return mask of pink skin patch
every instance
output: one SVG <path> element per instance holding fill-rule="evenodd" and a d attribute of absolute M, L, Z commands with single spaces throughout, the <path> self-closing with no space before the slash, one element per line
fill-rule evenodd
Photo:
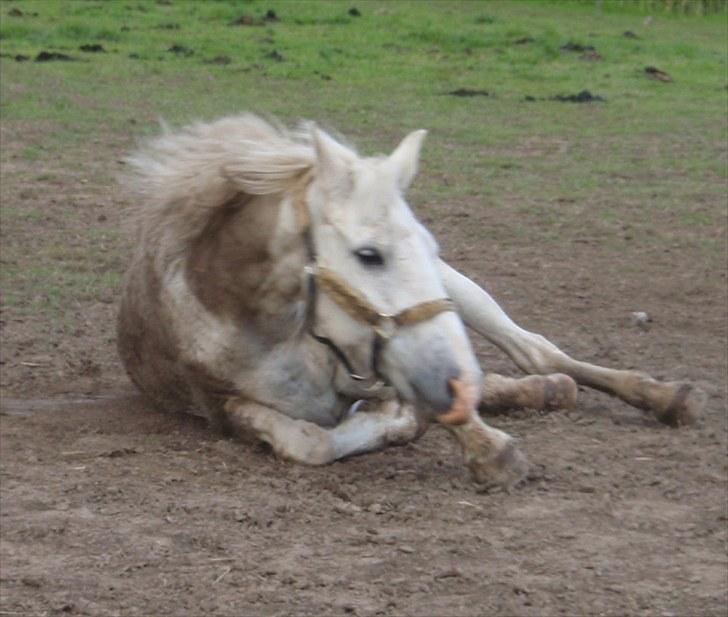
<path fill-rule="evenodd" d="M 470 419 L 476 408 L 479 398 L 479 390 L 476 384 L 470 380 L 463 380 L 451 379 L 449 383 L 455 394 L 455 398 L 452 407 L 441 415 L 437 417 L 437 421 L 443 424 L 454 425 L 464 424 Z"/>

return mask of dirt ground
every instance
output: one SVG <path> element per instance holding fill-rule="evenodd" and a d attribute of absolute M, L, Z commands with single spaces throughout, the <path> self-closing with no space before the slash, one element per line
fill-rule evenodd
<path fill-rule="evenodd" d="M 563 615 L 725 615 L 728 605 L 726 371 L 726 273 L 699 259 L 671 220 L 654 220 L 660 234 L 675 234 L 672 243 L 601 243 L 597 223 L 584 218 L 582 230 L 543 250 L 515 230 L 515 214 L 507 207 L 483 213 L 472 203 L 438 205 L 418 204 L 452 262 L 485 285 L 520 323 L 541 332 L 581 359 L 617 367 L 645 369 L 658 378 L 689 379 L 709 393 L 705 416 L 696 427 L 673 430 L 604 395 L 582 390 L 577 411 L 545 413 L 526 411 L 492 417 L 488 422 L 518 437 L 533 466 L 527 482 L 510 493 L 478 493 L 466 475 L 456 444 L 445 431 L 433 429 L 417 443 L 315 469 L 277 461 L 264 446 L 238 443 L 219 436 L 195 418 L 165 416 L 151 409 L 131 388 L 113 351 L 114 296 L 81 300 L 71 320 L 51 326 L 21 307 L 4 307 L 2 315 L 0 615 Z M 26 243 L 28 257 L 58 234 L 85 251 L 86 231 L 118 228 L 121 198 L 90 187 L 83 176 L 110 163 L 120 144 L 112 143 L 79 175 L 55 175 L 53 196 L 59 207 L 6 241 Z M 515 375 L 508 360 L 480 340 L 475 345 L 486 369 Z M 39 205 L 47 192 L 6 186 L 5 199 Z M 630 326 L 629 313 L 645 309 L 655 318 L 649 332 Z M 109 238 L 109 268 L 120 268 L 125 239 Z M 500 242 L 477 243 L 471 231 L 478 224 L 499 232 Z M 59 208 L 87 215 L 58 217 Z M 13 136 L 6 134 L 5 148 L 13 148 Z"/>

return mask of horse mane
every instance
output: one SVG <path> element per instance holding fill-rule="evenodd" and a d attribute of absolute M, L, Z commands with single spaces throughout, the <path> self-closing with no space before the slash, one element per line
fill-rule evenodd
<path fill-rule="evenodd" d="M 165 126 L 163 134 L 146 142 L 141 149 L 125 159 L 132 172 L 125 177 L 125 185 L 139 201 L 134 218 L 141 234 L 166 252 L 180 253 L 200 234 L 217 211 L 239 197 L 273 194 L 289 190 L 302 174 L 313 167 L 315 160 L 311 123 L 303 123 L 295 130 L 289 130 L 278 124 L 274 125 L 252 114 L 221 118 L 211 123 L 197 123 L 175 132 Z"/>

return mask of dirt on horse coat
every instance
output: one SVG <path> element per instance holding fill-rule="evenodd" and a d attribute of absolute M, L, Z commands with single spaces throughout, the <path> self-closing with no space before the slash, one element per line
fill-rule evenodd
<path fill-rule="evenodd" d="M 475 481 L 511 485 L 525 475 L 526 463 L 510 436 L 485 424 L 477 413 L 478 403 L 489 408 L 574 406 L 577 382 L 612 394 L 672 425 L 690 424 L 700 414 L 705 398 L 701 391 L 686 383 L 661 383 L 642 373 L 608 369 L 573 360 L 544 338 L 517 327 L 485 291 L 440 259 L 436 242 L 411 211 L 402 196 L 415 176 L 424 131 L 413 132 L 387 157 L 363 158 L 310 123 L 291 133 L 248 114 L 165 134 L 130 159 L 137 172 L 131 183 L 138 194 L 139 238 L 123 290 L 118 332 L 119 353 L 132 380 L 151 399 L 165 408 L 199 414 L 236 435 L 254 435 L 270 444 L 279 456 L 310 464 L 324 464 L 340 458 L 416 439 L 435 421 L 447 427 L 459 441 Z M 506 352 L 524 372 L 545 375 L 516 381 L 491 374 L 483 380 L 463 325 L 469 326 Z M 395 317 L 434 304 L 439 308 L 422 319 L 397 326 Z M 350 303 L 364 305 L 374 319 L 358 318 Z M 337 280 L 340 294 L 325 285 L 327 271 Z"/>

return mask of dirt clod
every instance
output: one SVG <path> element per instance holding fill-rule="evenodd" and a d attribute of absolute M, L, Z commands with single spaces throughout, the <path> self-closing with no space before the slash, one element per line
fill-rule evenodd
<path fill-rule="evenodd" d="M 73 61 L 76 59 L 66 54 L 58 52 L 51 52 L 43 50 L 44 51 L 39 52 L 35 58 L 35 62 L 62 61 Z"/>
<path fill-rule="evenodd" d="M 550 100 L 565 102 L 583 103 L 598 102 L 605 102 L 604 98 L 598 95 L 594 95 L 588 90 L 583 90 L 578 93 L 570 95 L 554 95 Z"/>
<path fill-rule="evenodd" d="M 183 45 L 179 44 L 174 44 L 167 49 L 168 52 L 179 56 L 188 57 L 194 54 L 193 50 Z"/>
<path fill-rule="evenodd" d="M 460 97 L 491 96 L 491 92 L 486 90 L 482 90 L 466 88 L 459 88 L 450 92 L 445 93 L 452 96 Z"/>
<path fill-rule="evenodd" d="M 84 44 L 79 47 L 79 50 L 84 52 L 91 53 L 106 53 L 106 49 L 100 44 Z"/>
<path fill-rule="evenodd" d="M 595 47 L 591 45 L 584 45 L 579 43 L 571 42 L 566 43 L 559 48 L 563 51 L 577 52 L 581 53 L 589 51 L 596 51 Z"/>
<path fill-rule="evenodd" d="M 232 60 L 229 56 L 225 55 L 219 55 L 205 61 L 206 64 L 222 65 L 226 65 L 231 64 Z"/>
<path fill-rule="evenodd" d="M 673 78 L 667 73 L 661 70 L 654 66 L 647 66 L 644 70 L 648 77 L 661 81 L 666 82 L 672 82 Z"/>

